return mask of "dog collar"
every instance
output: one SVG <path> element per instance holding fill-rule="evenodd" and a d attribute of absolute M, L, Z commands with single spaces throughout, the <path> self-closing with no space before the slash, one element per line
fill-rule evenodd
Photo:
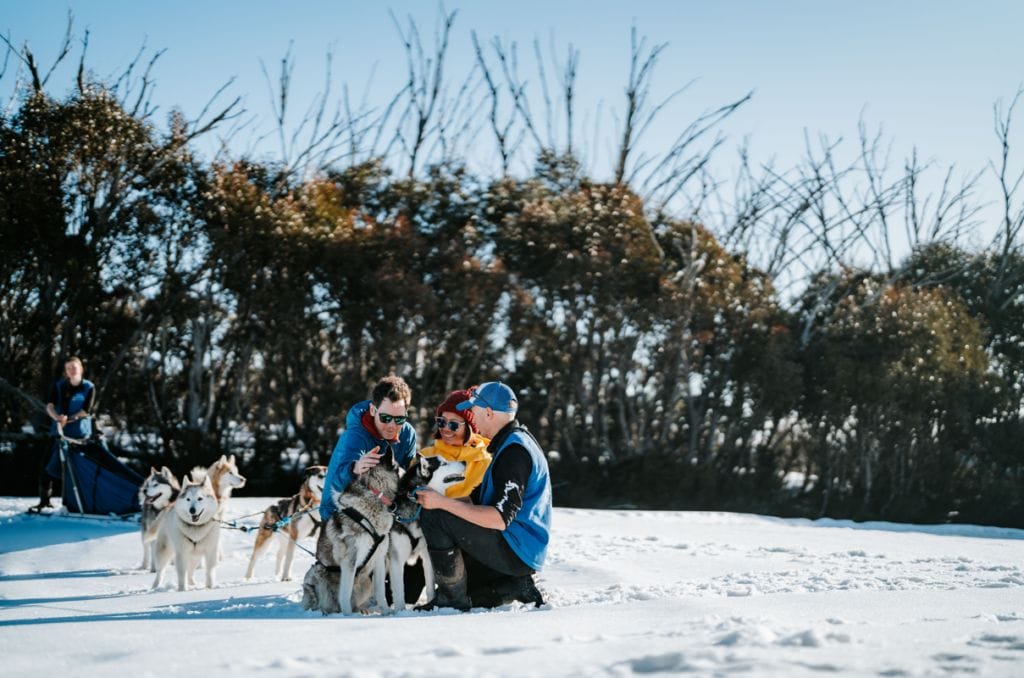
<path fill-rule="evenodd" d="M 382 491 L 377 490 L 373 488 L 369 488 L 370 492 L 376 496 L 381 502 L 385 506 L 390 506 L 392 502 Z"/>

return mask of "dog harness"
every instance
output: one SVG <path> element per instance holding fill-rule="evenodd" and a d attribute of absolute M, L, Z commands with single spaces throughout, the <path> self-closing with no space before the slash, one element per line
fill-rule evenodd
<path fill-rule="evenodd" d="M 193 538 L 187 534 L 183 529 L 180 535 L 188 542 L 192 543 L 193 547 L 198 547 L 200 541 L 206 538 L 211 530 L 214 526 L 214 522 L 218 522 L 220 521 L 210 520 L 203 524 L 204 529 L 198 534 L 197 538 Z M 189 527 L 193 527 L 193 524 L 186 522 L 179 517 L 178 519 L 181 524 Z"/>
<path fill-rule="evenodd" d="M 373 545 L 361 564 L 356 569 L 357 573 L 363 569 L 372 558 L 375 552 L 386 536 L 378 533 L 370 522 L 363 514 L 353 507 L 342 507 L 340 511 L 367 532 L 373 540 Z M 329 566 L 322 563 L 320 564 L 330 571 L 340 571 L 340 566 Z"/>
<path fill-rule="evenodd" d="M 369 519 L 356 509 L 350 506 L 339 508 L 339 511 L 367 532 L 373 541 L 373 545 L 362 562 L 356 569 L 357 573 L 367 565 L 386 536 L 378 533 Z M 384 506 L 390 506 L 393 502 L 382 492 L 372 488 L 367 488 L 379 499 Z M 317 557 L 317 562 L 329 572 L 340 572 L 340 566 L 333 566 L 324 564 Z"/>
<path fill-rule="evenodd" d="M 419 518 L 422 512 L 422 506 L 416 500 L 416 494 L 418 491 L 427 489 L 428 488 L 422 485 L 415 487 L 408 493 L 407 498 L 417 503 L 415 511 L 411 517 L 406 518 L 400 517 L 395 509 L 399 508 L 396 505 L 392 511 L 395 515 L 396 521 L 404 525 L 416 522 Z"/>

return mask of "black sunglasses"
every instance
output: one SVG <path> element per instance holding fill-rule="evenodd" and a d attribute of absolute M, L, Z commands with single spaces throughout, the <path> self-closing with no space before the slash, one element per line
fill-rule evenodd
<path fill-rule="evenodd" d="M 378 411 L 377 415 L 382 423 L 387 424 L 393 423 L 400 425 L 404 424 L 407 420 L 409 416 L 397 416 L 381 413 Z"/>
<path fill-rule="evenodd" d="M 435 421 L 438 429 L 440 430 L 447 427 L 450 431 L 455 432 L 459 430 L 464 424 L 463 422 L 452 420 L 448 420 L 442 417 L 437 417 Z"/>

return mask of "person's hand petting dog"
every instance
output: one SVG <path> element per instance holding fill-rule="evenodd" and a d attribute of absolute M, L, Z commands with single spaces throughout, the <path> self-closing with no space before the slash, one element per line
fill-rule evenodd
<path fill-rule="evenodd" d="M 356 475 L 361 475 L 367 471 L 378 465 L 382 456 L 379 445 L 363 455 L 353 463 L 353 473 Z"/>

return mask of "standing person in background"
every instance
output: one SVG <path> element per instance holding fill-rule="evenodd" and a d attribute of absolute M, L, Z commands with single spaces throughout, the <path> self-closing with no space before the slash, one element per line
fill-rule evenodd
<path fill-rule="evenodd" d="M 95 386 L 91 381 L 84 379 L 84 366 L 80 358 L 73 356 L 67 359 L 64 364 L 64 377 L 55 382 L 50 392 L 46 407 L 47 414 L 52 421 L 51 432 L 56 435 L 59 427 L 65 437 L 83 439 L 91 437 L 93 432 L 91 415 L 95 399 Z M 44 471 L 52 452 L 52 447 L 50 452 L 42 455 L 39 471 L 39 503 L 32 509 L 38 511 L 44 508 L 52 508 L 50 501 L 53 491 L 53 479 Z"/>
<path fill-rule="evenodd" d="M 431 607 L 450 607 L 465 610 L 472 606 L 493 607 L 515 601 L 542 605 L 543 599 L 531 576 L 543 566 L 548 546 L 552 508 L 551 486 L 546 458 L 540 446 L 527 429 L 516 421 L 518 403 L 514 390 L 500 382 L 489 382 L 470 389 L 470 398 L 455 407 L 458 412 L 471 412 L 475 426 L 482 435 L 491 439 L 488 449 L 493 457 L 480 485 L 472 494 L 473 504 L 459 501 L 430 490 L 418 490 L 417 499 L 424 509 L 420 520 L 437 580 L 437 592 Z"/>

